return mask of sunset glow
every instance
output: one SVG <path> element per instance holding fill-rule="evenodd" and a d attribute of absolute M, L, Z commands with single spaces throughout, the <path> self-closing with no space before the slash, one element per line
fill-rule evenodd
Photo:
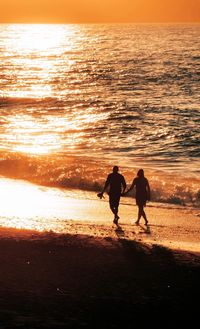
<path fill-rule="evenodd" d="M 132 0 L 61 0 L 54 1 L 44 0 L 31 0 L 27 2 L 26 0 L 1 0 L 0 9 L 0 22 L 51 23 L 84 23 L 107 22 L 200 22 L 200 4 L 199 0 L 195 0 L 191 1 L 187 0 Z"/>
<path fill-rule="evenodd" d="M 14 24 L 6 26 L 5 33 L 10 33 L 11 37 L 7 40 L 5 45 L 7 56 L 13 56 L 13 62 L 16 68 L 15 72 L 17 75 L 19 83 L 17 89 L 10 89 L 8 93 L 3 93 L 2 96 L 13 97 L 25 97 L 31 98 L 35 97 L 39 98 L 52 96 L 53 91 L 49 82 L 52 78 L 52 74 L 59 68 L 59 60 L 56 58 L 63 52 L 72 51 L 73 47 L 73 35 L 75 31 L 73 26 L 54 25 L 36 24 L 23 25 L 18 26 Z M 28 83 L 25 88 L 24 83 L 28 80 L 29 82 L 30 74 L 33 80 L 39 79 L 42 81 L 46 81 L 46 83 Z M 67 56 L 64 57 L 68 68 L 72 63 L 72 61 L 68 60 Z M 21 70 L 22 67 L 26 67 L 26 70 Z M 17 29 L 19 32 L 15 33 Z"/>
<path fill-rule="evenodd" d="M 80 211 L 78 208 L 79 201 L 67 197 L 59 191 L 55 189 L 47 189 L 22 181 L 17 181 L 6 179 L 0 179 L 0 196 L 2 201 L 1 208 L 1 225 L 8 227 L 35 229 L 39 231 L 43 230 L 56 229 L 57 226 L 56 217 L 63 220 L 73 218 L 79 215 L 80 217 Z M 55 221 L 52 220 L 51 227 L 49 226 L 49 222 L 44 219 L 55 218 Z M 65 224 L 63 221 L 63 228 Z"/>

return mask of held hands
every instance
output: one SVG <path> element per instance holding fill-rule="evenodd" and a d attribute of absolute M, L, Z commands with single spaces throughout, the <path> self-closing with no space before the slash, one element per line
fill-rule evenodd
<path fill-rule="evenodd" d="M 121 195 L 123 197 L 127 195 L 129 191 L 125 191 L 127 192 L 122 192 Z"/>
<path fill-rule="evenodd" d="M 97 197 L 101 198 L 100 199 L 104 198 L 104 195 L 103 194 L 105 193 L 101 192 L 97 194 Z M 122 197 L 126 196 L 129 192 L 129 190 L 125 192 L 120 193 L 122 194 L 121 195 Z"/>

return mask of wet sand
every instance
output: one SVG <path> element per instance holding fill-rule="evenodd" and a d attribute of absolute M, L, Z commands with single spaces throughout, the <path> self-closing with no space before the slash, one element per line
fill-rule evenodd
<path fill-rule="evenodd" d="M 137 218 L 137 208 L 135 204 L 135 200 L 131 198 L 121 198 L 119 213 L 120 218 L 119 223 L 119 228 L 112 224 L 113 216 L 109 208 L 107 194 L 103 200 L 98 199 L 95 192 L 87 192 L 76 190 L 71 190 L 43 187 L 22 181 L 9 179 L 0 179 L 0 197 L 1 201 L 0 214 L 0 226 L 5 227 L 13 227 L 27 229 L 33 229 L 39 231 L 52 231 L 58 233 L 80 234 L 89 235 L 97 237 L 109 237 L 114 238 L 118 237 L 145 243 L 157 244 L 171 248 L 189 251 L 200 252 L 200 243 L 199 239 L 200 231 L 200 209 L 169 204 L 162 204 L 150 202 L 145 209 L 149 222 L 149 226 L 145 228 L 143 219 L 140 226 L 133 225 Z"/>

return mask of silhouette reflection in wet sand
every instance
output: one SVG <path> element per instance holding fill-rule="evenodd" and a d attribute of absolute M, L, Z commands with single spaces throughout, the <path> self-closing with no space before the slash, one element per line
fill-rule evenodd
<path fill-rule="evenodd" d="M 125 235 L 124 231 L 121 226 L 117 224 L 117 226 L 115 230 L 115 232 L 118 238 L 121 239 L 125 237 Z"/>
<path fill-rule="evenodd" d="M 126 186 L 126 184 L 125 179 L 123 175 L 119 174 L 119 169 L 118 165 L 113 167 L 113 172 L 109 174 L 103 188 L 102 192 L 101 192 L 97 194 L 99 198 L 102 198 L 105 191 L 109 188 L 109 202 L 110 208 L 113 214 L 114 214 L 114 218 L 113 223 L 117 225 L 118 223 L 119 218 L 118 213 L 118 209 L 121 195 L 125 192 Z"/>
<path fill-rule="evenodd" d="M 148 222 L 144 208 L 146 206 L 146 202 L 149 201 L 150 201 L 150 188 L 148 180 L 144 175 L 144 171 L 145 170 L 141 169 L 137 172 L 137 177 L 134 178 L 131 187 L 122 195 L 125 195 L 129 193 L 135 186 L 136 190 L 136 203 L 138 207 L 138 217 L 136 223 L 136 225 L 140 225 L 139 224 L 141 217 L 143 217 L 145 221 L 145 225 L 149 224 L 148 223 Z"/>
<path fill-rule="evenodd" d="M 146 227 L 141 226 L 143 225 L 137 224 L 137 227 L 138 225 L 141 229 L 140 234 L 151 234 L 150 227 L 147 223 Z"/>

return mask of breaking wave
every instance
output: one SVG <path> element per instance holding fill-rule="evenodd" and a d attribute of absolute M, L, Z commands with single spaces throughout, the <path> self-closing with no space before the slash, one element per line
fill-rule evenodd
<path fill-rule="evenodd" d="M 52 156 L 51 158 L 43 156 L 39 158 L 31 155 L 31 157 L 13 154 L 0 159 L 0 175 L 11 178 L 28 180 L 39 185 L 62 188 L 71 189 L 71 188 L 88 191 L 92 191 L 96 192 L 101 190 L 103 186 L 108 173 L 111 171 L 111 167 L 103 163 L 99 164 L 97 160 L 93 159 L 78 157 L 60 157 L 60 158 Z M 165 173 L 161 171 L 156 173 L 150 170 L 145 170 L 147 176 L 149 180 L 151 188 L 151 202 L 167 203 L 179 205 L 188 205 L 196 207 L 200 207 L 200 179 L 193 177 L 181 177 L 178 175 Z M 127 186 L 131 184 L 134 172 L 135 174 L 138 168 L 123 168 L 122 170 L 127 182 Z M 130 196 L 134 196 L 134 192 Z"/>

